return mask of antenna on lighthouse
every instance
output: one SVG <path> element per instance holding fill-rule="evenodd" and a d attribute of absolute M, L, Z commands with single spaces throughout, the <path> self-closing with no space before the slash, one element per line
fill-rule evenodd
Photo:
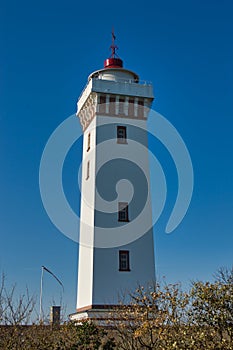
<path fill-rule="evenodd" d="M 116 53 L 116 51 L 118 48 L 116 44 L 115 43 L 116 38 L 114 30 L 114 27 L 112 30 L 112 43 L 110 47 L 111 51 L 111 56 L 104 61 L 104 68 L 122 68 L 123 66 L 123 62 Z"/>
<path fill-rule="evenodd" d="M 118 48 L 115 44 L 116 37 L 114 32 L 114 28 L 112 28 L 112 45 L 110 46 L 111 52 L 111 58 L 115 58 L 116 56 L 116 51 Z"/>

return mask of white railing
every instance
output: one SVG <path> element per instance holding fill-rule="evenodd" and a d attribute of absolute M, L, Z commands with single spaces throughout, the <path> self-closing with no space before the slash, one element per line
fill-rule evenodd
<path fill-rule="evenodd" d="M 119 78 L 113 79 L 104 79 L 97 77 L 93 77 L 88 81 L 82 91 L 78 100 L 79 101 L 87 87 L 91 81 L 92 80 L 99 81 L 114 82 L 122 84 L 134 84 L 148 86 L 152 86 L 152 82 L 151 82 L 144 80 L 137 80 L 139 81 L 132 79 Z"/>
<path fill-rule="evenodd" d="M 152 85 L 152 82 L 147 81 L 143 80 L 139 80 L 131 79 L 119 78 L 117 77 L 114 79 L 115 78 L 111 79 L 104 79 L 97 77 L 98 78 L 94 77 L 91 79 L 96 80 L 111 81 L 111 82 L 124 83 L 136 84 L 145 85 Z"/>

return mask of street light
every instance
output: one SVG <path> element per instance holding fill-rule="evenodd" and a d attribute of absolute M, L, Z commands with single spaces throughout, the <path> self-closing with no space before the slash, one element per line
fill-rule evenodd
<path fill-rule="evenodd" d="M 62 287 L 63 291 L 64 294 L 64 287 L 62 283 L 57 277 L 54 273 L 52 273 L 49 269 L 44 266 L 42 266 L 41 269 L 41 275 L 40 292 L 40 303 L 39 320 L 41 323 L 42 319 L 42 303 L 43 287 L 43 282 L 44 270 L 46 271 L 53 276 Z"/>

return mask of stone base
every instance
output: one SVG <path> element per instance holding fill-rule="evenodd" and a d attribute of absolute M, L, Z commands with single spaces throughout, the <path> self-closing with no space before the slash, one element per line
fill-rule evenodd
<path fill-rule="evenodd" d="M 80 324 L 85 321 L 91 321 L 98 325 L 107 327 L 111 327 L 115 325 L 116 317 L 116 311 L 113 311 L 115 310 L 110 308 L 108 309 L 106 308 L 102 309 L 94 309 L 94 308 L 89 310 L 77 312 L 69 315 L 69 319 L 77 324 Z"/>

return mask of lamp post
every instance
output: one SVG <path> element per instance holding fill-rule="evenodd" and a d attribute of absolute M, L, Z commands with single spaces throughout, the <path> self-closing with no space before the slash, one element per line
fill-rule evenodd
<path fill-rule="evenodd" d="M 46 271 L 53 276 L 62 287 L 63 291 L 64 294 L 64 287 L 62 283 L 57 277 L 55 274 L 54 274 L 48 269 L 44 266 L 42 266 L 41 269 L 41 273 L 40 290 L 40 299 L 39 316 L 39 322 L 41 322 L 43 320 L 42 315 L 43 311 L 42 308 L 42 304 L 43 288 L 43 282 L 44 270 Z"/>

